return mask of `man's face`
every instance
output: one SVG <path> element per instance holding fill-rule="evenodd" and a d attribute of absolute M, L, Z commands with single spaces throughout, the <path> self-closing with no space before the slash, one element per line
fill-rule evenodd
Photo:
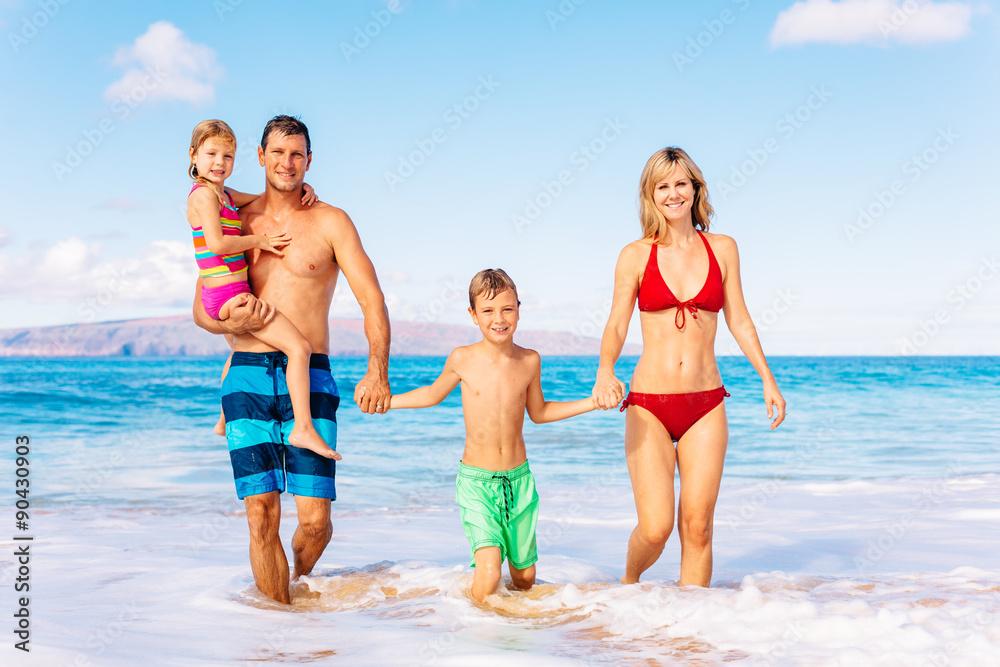
<path fill-rule="evenodd" d="M 272 132 L 267 141 L 266 149 L 258 147 L 258 155 L 260 163 L 265 169 L 265 176 L 268 183 L 272 188 L 282 192 L 291 192 L 300 190 L 304 181 L 305 173 L 309 168 L 311 161 L 311 154 L 306 154 L 306 141 L 304 135 L 282 135 Z"/>

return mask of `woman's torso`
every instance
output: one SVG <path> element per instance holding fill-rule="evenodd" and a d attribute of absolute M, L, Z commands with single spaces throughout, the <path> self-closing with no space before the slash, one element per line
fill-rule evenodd
<path fill-rule="evenodd" d="M 644 252 L 637 252 L 637 270 L 643 350 L 630 382 L 630 390 L 643 393 L 686 393 L 716 388 L 722 385 L 714 350 L 717 327 L 723 301 L 722 288 L 725 268 L 711 249 L 711 235 L 695 234 L 682 249 L 678 244 L 653 246 L 652 238 L 638 242 Z"/>

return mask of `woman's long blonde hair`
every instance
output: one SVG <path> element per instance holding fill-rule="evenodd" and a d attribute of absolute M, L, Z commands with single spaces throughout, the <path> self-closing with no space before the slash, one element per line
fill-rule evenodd
<path fill-rule="evenodd" d="M 213 183 L 199 174 L 194 163 L 194 156 L 205 141 L 215 138 L 232 144 L 234 153 L 237 145 L 235 134 L 228 124 L 223 121 L 214 119 L 200 121 L 192 132 L 189 156 L 189 165 L 188 174 L 194 182 L 210 188 L 216 193 L 221 203 L 227 203 L 223 195 Z"/>
<path fill-rule="evenodd" d="M 710 217 L 714 215 L 714 210 L 709 201 L 707 186 L 701 171 L 685 151 L 676 147 L 667 147 L 653 154 L 647 162 L 640 177 L 639 194 L 639 216 L 643 234 L 642 238 L 662 238 L 666 232 L 667 226 L 666 218 L 657 208 L 654 202 L 653 193 L 656 184 L 668 176 L 675 167 L 681 168 L 692 182 L 695 189 L 695 197 L 692 207 L 692 221 L 695 228 L 705 231 L 709 229 Z"/>

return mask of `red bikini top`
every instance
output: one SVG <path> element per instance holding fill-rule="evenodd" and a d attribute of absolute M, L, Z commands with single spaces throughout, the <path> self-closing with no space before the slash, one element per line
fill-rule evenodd
<path fill-rule="evenodd" d="M 708 253 L 709 265 L 707 278 L 700 292 L 693 298 L 683 302 L 679 301 L 667 285 L 659 271 L 657 257 L 658 244 L 654 241 L 651 245 L 650 254 L 644 274 L 638 290 L 638 305 L 640 311 L 658 311 L 676 307 L 675 324 L 679 330 L 685 326 L 686 311 L 691 313 L 693 319 L 697 319 L 697 311 L 701 309 L 711 312 L 719 312 L 724 304 L 724 295 L 721 271 L 715 256 L 704 234 L 698 231 Z"/>

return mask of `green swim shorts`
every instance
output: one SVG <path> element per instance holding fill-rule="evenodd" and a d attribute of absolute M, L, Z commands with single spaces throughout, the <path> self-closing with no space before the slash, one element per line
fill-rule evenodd
<path fill-rule="evenodd" d="M 525 569 L 537 561 L 536 529 L 539 501 L 533 477 L 526 462 L 514 469 L 496 472 L 466 465 L 461 462 L 456 482 L 456 497 L 464 530 L 472 551 L 470 565 L 475 566 L 474 554 L 478 549 L 489 546 L 498 546 L 501 552 L 501 561 L 506 560 L 516 569 Z"/>

